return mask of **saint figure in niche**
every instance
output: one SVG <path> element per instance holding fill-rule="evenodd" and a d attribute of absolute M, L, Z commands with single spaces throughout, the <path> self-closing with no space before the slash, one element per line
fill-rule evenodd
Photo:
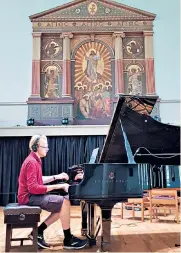
<path fill-rule="evenodd" d="M 55 67 L 48 67 L 46 72 L 45 75 L 45 98 L 59 98 L 58 89 L 59 85 L 58 80 L 58 69 Z"/>
<path fill-rule="evenodd" d="M 128 76 L 129 74 L 128 81 L 128 93 L 132 95 L 141 95 L 142 93 L 142 88 L 141 73 L 140 74 L 139 69 L 133 68 L 131 68 L 129 73 Z"/>

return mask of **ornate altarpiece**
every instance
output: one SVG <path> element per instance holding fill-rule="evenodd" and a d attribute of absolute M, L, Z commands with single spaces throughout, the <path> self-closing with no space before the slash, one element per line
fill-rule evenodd
<path fill-rule="evenodd" d="M 155 18 L 155 14 L 150 13 L 108 0 L 77 0 L 66 4 L 62 5 L 53 9 L 30 16 L 33 28 L 32 90 L 31 95 L 28 100 L 28 105 L 29 109 L 28 116 L 33 118 L 38 122 L 45 124 L 59 125 L 63 117 L 68 117 L 72 124 L 109 124 L 117 98 L 119 94 L 155 95 L 154 65 L 153 44 L 153 22 Z"/>

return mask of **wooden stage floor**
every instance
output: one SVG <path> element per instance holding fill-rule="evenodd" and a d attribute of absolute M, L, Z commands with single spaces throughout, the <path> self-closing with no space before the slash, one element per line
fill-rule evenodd
<path fill-rule="evenodd" d="M 112 243 L 111 241 L 112 248 L 111 252 L 180 252 L 181 249 L 179 247 L 175 247 L 175 243 L 178 244 L 180 243 L 180 224 L 176 224 L 174 221 L 175 216 L 173 212 L 173 214 L 167 214 L 167 216 L 160 215 L 158 220 L 153 220 L 153 223 L 150 223 L 148 213 L 148 211 L 145 211 L 145 222 L 141 222 L 139 217 L 141 212 L 137 211 L 135 213 L 136 218 L 133 221 L 132 215 L 132 211 L 124 210 L 124 219 L 120 219 L 120 209 L 113 209 L 112 222 L 111 235 L 112 233 Z M 59 220 L 45 231 L 45 237 L 47 242 L 51 243 L 52 247 L 51 250 L 40 250 L 43 252 L 66 252 L 67 250 L 62 249 L 63 232 Z M 73 206 L 71 209 L 71 225 L 72 233 L 76 236 L 80 236 L 81 221 L 80 216 L 80 208 L 77 206 Z M 3 209 L 4 208 L 0 207 L 0 252 L 3 253 L 5 244 L 5 227 L 3 219 Z M 30 229 L 18 229 L 13 231 L 13 236 L 19 237 L 26 236 L 30 233 Z M 79 252 L 100 252 L 99 237 L 98 239 L 98 245 L 92 248 L 85 248 Z M 42 212 L 41 217 L 41 221 L 47 216 L 47 212 Z"/>

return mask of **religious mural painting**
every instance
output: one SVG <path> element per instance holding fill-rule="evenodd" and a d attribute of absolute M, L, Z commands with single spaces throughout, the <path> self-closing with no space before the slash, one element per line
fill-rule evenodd
<path fill-rule="evenodd" d="M 145 82 L 145 73 L 144 66 L 142 62 L 143 61 L 145 56 L 144 53 L 144 38 L 142 37 L 125 37 L 123 40 L 123 54 L 125 65 L 124 75 L 125 89 L 127 94 L 134 95 L 141 95 L 145 94 L 146 85 Z"/>
<path fill-rule="evenodd" d="M 144 38 L 142 37 L 125 37 L 123 40 L 123 55 L 125 59 L 133 58 L 138 59 L 144 59 Z"/>
<path fill-rule="evenodd" d="M 125 80 L 127 88 L 127 94 L 134 95 L 143 95 L 143 86 L 144 80 L 143 76 L 144 70 L 143 66 L 140 64 L 131 64 L 133 63 L 126 65 L 126 80 Z"/>
<path fill-rule="evenodd" d="M 62 74 L 61 61 L 63 56 L 62 54 L 63 46 L 62 39 L 58 38 L 57 38 L 56 34 L 55 36 L 48 37 L 44 37 L 42 38 L 41 57 L 42 61 L 41 62 L 42 67 L 41 76 L 41 96 L 42 98 L 51 99 L 56 99 L 61 97 L 61 92 Z"/>
<path fill-rule="evenodd" d="M 103 44 L 99 42 L 93 41 L 95 42 L 88 42 L 79 47 L 76 53 L 75 58 L 75 82 L 74 86 L 76 117 L 79 119 L 92 119 L 105 118 L 110 117 L 111 113 L 111 105 L 112 83 L 112 79 L 111 66 L 110 53 L 107 47 Z"/>
<path fill-rule="evenodd" d="M 49 99 L 56 99 L 61 97 L 61 88 L 62 70 L 60 66 L 58 64 L 54 63 L 45 65 L 43 69 L 42 68 L 41 79 L 42 97 Z"/>
<path fill-rule="evenodd" d="M 120 94 L 144 95 L 149 94 L 155 94 L 154 68 L 153 43 L 153 22 L 156 15 L 118 3 L 107 0 L 77 0 L 55 8 L 30 16 L 33 29 L 33 47 L 32 70 L 32 93 L 28 100 L 29 118 L 35 109 L 38 113 L 35 119 L 44 123 L 60 124 L 60 119 L 68 115 L 70 124 L 109 124 L 111 119 L 112 113 Z M 52 108 L 56 108 L 56 113 L 52 112 Z"/>
<path fill-rule="evenodd" d="M 46 38 L 46 37 L 42 39 L 42 45 L 41 56 L 42 60 L 50 59 L 55 60 L 61 60 L 62 58 L 63 50 L 62 39 L 58 38 Z"/>
<path fill-rule="evenodd" d="M 97 4 L 95 2 L 91 2 L 88 6 L 88 13 L 92 15 L 95 15 L 98 9 Z"/>

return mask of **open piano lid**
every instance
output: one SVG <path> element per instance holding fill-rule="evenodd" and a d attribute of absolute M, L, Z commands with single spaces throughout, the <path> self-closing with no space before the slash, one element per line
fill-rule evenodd
<path fill-rule="evenodd" d="M 100 158 L 100 163 L 128 163 L 127 151 L 126 151 L 124 138 L 121 123 L 128 140 L 132 153 L 136 154 L 134 158 L 136 163 L 147 163 L 161 165 L 180 165 L 180 127 L 161 123 L 153 119 L 150 115 L 155 104 L 158 98 L 157 96 L 138 96 L 124 95 L 119 98 L 110 126 Z"/>

